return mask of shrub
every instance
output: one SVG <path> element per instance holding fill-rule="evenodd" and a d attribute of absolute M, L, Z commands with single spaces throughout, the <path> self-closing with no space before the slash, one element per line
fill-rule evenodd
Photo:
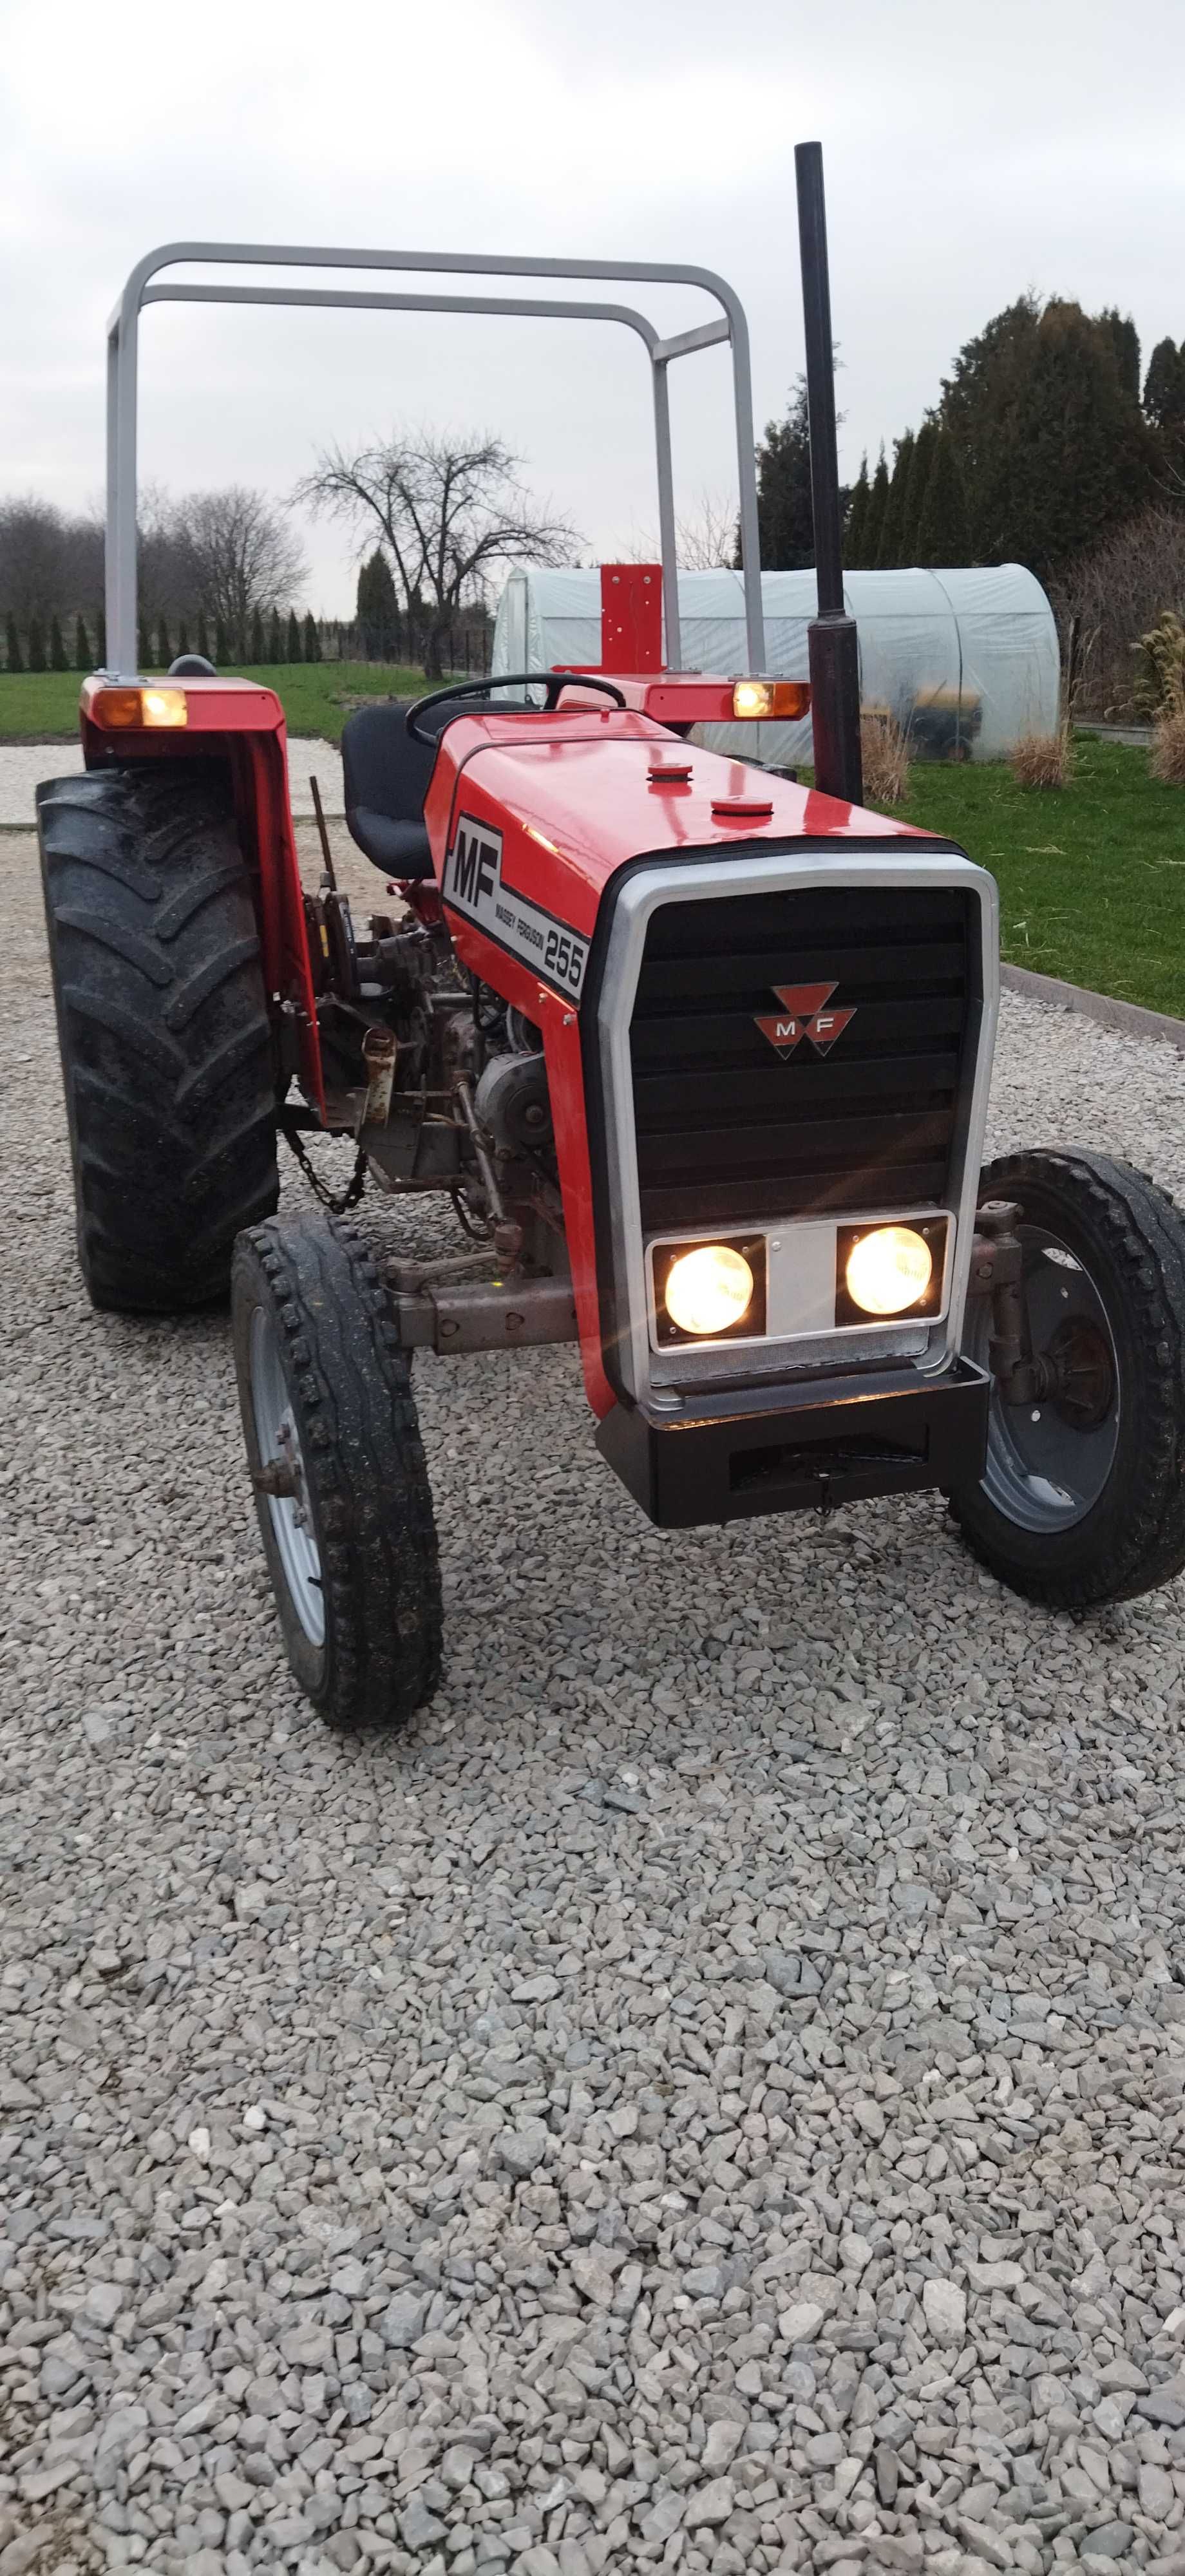
<path fill-rule="evenodd" d="M 871 804 L 900 804 L 907 793 L 910 767 L 907 740 L 900 726 L 892 716 L 875 712 L 862 713 L 860 730 L 864 798 Z"/>
<path fill-rule="evenodd" d="M 1180 661 L 1168 671 L 1164 696 L 1155 726 L 1149 766 L 1152 776 L 1164 783 L 1185 786 L 1185 654 Z M 1171 622 L 1166 618 L 1161 624 L 1166 626 Z"/>
<path fill-rule="evenodd" d="M 1165 610 L 1154 627 L 1142 634 L 1132 649 L 1141 657 L 1135 683 L 1135 702 L 1138 712 L 1147 719 L 1153 720 L 1180 707 L 1185 696 L 1185 629 L 1176 613 Z"/>
<path fill-rule="evenodd" d="M 24 665 L 18 631 L 15 619 L 11 613 L 6 617 L 6 667 L 9 672 L 22 672 Z"/>
<path fill-rule="evenodd" d="M 80 613 L 76 620 L 74 667 L 77 672 L 89 673 L 94 666 L 91 659 L 90 642 L 85 620 Z"/>
<path fill-rule="evenodd" d="M 1064 725 L 1054 733 L 1027 733 L 1017 741 L 1009 757 L 1009 764 L 1017 784 L 1027 790 L 1059 789 L 1069 784 L 1073 768 L 1073 749 L 1068 727 Z"/>

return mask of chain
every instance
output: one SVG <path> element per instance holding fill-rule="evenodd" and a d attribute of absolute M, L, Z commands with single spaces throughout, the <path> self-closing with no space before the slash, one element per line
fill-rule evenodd
<path fill-rule="evenodd" d="M 343 1215 L 359 1203 L 365 1190 L 367 1160 L 364 1150 L 359 1146 L 352 1175 L 346 1189 L 338 1194 L 330 1191 L 317 1173 L 300 1139 L 299 1131 L 285 1125 L 282 1131 L 315 1196 L 332 1215 Z"/>

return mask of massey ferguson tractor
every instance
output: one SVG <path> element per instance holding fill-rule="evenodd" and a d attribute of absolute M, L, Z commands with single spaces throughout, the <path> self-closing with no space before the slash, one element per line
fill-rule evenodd
<path fill-rule="evenodd" d="M 797 157 L 820 603 L 810 640 L 814 785 L 761 765 L 761 720 L 804 712 L 807 688 L 765 674 L 746 326 L 732 289 L 700 269 L 181 242 L 149 255 L 133 274 L 110 328 L 107 670 L 82 686 L 84 772 L 40 787 L 38 815 L 83 1274 L 97 1308 L 160 1315 L 230 1296 L 247 1466 L 291 1667 L 323 1717 L 338 1727 L 397 1725 L 432 1694 L 441 1664 L 441 1598 L 429 1476 L 411 1387 L 417 1349 L 465 1358 L 485 1350 L 577 1344 L 599 1453 L 655 1525 L 674 1529 L 933 1489 L 946 1496 L 970 1547 L 1006 1584 L 1053 1608 L 1078 1609 L 1160 1586 L 1185 1563 L 1185 1225 L 1173 1202 L 1136 1172 L 1090 1149 L 1022 1151 L 981 1169 L 998 989 L 996 886 L 959 848 L 860 807 L 857 638 L 843 605 L 821 159 L 810 144 Z M 624 324 L 646 344 L 654 387 L 662 566 L 606 568 L 600 668 L 526 670 L 355 713 L 342 742 L 349 828 L 384 884 L 380 910 L 356 923 L 328 856 L 319 889 L 302 887 L 291 818 L 282 709 L 271 691 L 187 657 L 159 678 L 136 670 L 136 357 L 140 308 L 165 299 L 541 314 Z M 733 356 L 749 671 L 717 677 L 681 669 L 667 394 L 669 364 L 720 339 Z M 278 1218 L 278 1148 L 312 1132 L 354 1141 L 353 1203 L 367 1177 L 391 1206 L 385 1257 L 322 1206 Z M 224 265 L 565 280 L 566 298 L 154 281 L 165 268 Z M 697 286 L 718 318 L 665 340 L 636 307 L 571 299 L 573 279 Z M 400 1216 L 430 1192 L 460 1221 L 456 1256 L 416 1261 L 400 1245 Z M 752 721 L 754 759 L 715 756 L 689 739 L 703 722 Z"/>

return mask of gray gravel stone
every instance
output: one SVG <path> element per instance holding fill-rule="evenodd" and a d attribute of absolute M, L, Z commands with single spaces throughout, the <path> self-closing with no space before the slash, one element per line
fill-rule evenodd
<path fill-rule="evenodd" d="M 286 1679 L 242 1477 L 224 1318 L 140 1326 L 90 1313 L 79 1287 L 32 848 L 9 838 L 0 980 L 0 1109 L 12 1147 L 1 1325 L 8 1645 L 0 1687 L 0 2142 L 2 2146 L 0 2576 L 30 2514 L 51 2523 L 55 2569 L 174 2576 L 326 2576 L 326 2570 L 596 2576 L 676 2563 L 689 2576 L 770 2576 L 775 2569 L 1051 2576 L 1078 2563 L 1165 2570 L 1182 2551 L 1185 2288 L 1185 1880 L 1177 1855 L 1185 1781 L 1185 1587 L 1074 1622 L 1045 1616 L 987 1581 L 930 1499 L 692 1533 L 662 1546 L 596 1461 L 570 1353 L 514 1358 L 416 1364 L 451 1598 L 448 1667 L 434 1708 L 397 1744 L 360 1747 L 325 1735 Z M 993 1115 L 997 1142 L 1089 1136 L 1185 1190 L 1185 1063 L 1006 996 Z M 453 1236 L 424 1211 L 397 1217 L 410 1254 Z"/>

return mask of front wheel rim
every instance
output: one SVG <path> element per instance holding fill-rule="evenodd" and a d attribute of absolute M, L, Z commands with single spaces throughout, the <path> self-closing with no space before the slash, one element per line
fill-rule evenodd
<path fill-rule="evenodd" d="M 1023 1283 L 1033 1352 L 1038 1355 L 1066 1346 L 1067 1328 L 1076 1329 L 1077 1384 L 1089 1382 L 1080 1361 L 1087 1352 L 1096 1355 L 1095 1386 L 1098 1382 L 1097 1354 L 1110 1356 L 1110 1400 L 1061 1401 L 1055 1396 L 1024 1405 L 1006 1404 L 992 1383 L 983 1492 L 1005 1519 L 1034 1535 L 1049 1537 L 1072 1529 L 1084 1521 L 1100 1500 L 1114 1466 L 1120 1427 L 1120 1383 L 1114 1337 L 1101 1293 L 1080 1258 L 1054 1231 L 1039 1224 L 1023 1222 L 1018 1228 L 1023 1250 Z M 967 1356 L 986 1368 L 990 1363 L 991 1299 L 975 1299 L 968 1310 Z"/>
<path fill-rule="evenodd" d="M 325 1614 L 320 1555 L 313 1527 L 303 1455 L 293 1404 L 284 1373 L 274 1319 L 265 1307 L 255 1306 L 251 1319 L 249 1362 L 252 1412 L 261 1467 L 290 1469 L 296 1481 L 296 1495 L 263 1493 L 288 1593 L 304 1633 L 315 1647 L 325 1645 Z"/>

